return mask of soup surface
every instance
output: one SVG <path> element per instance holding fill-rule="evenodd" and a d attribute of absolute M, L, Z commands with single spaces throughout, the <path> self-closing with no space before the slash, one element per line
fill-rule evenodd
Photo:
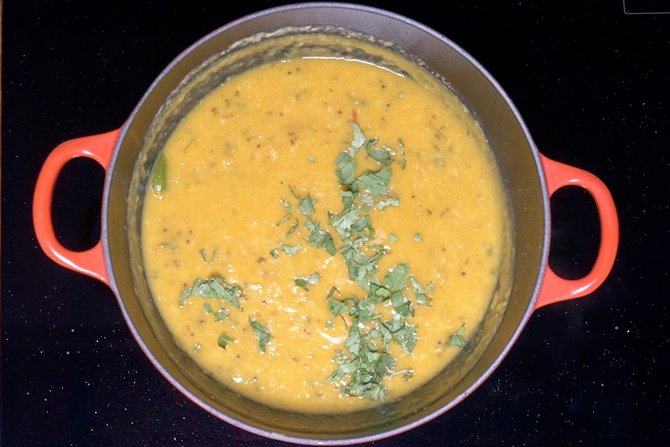
<path fill-rule="evenodd" d="M 210 375 L 251 398 L 276 407 L 309 412 L 336 412 L 356 410 L 401 396 L 433 377 L 468 343 L 487 309 L 499 281 L 504 249 L 510 238 L 505 191 L 494 158 L 480 128 L 457 98 L 439 83 L 424 82 L 366 62 L 336 58 L 299 58 L 258 66 L 228 80 L 201 100 L 173 131 L 156 165 L 143 209 L 142 246 L 147 275 L 155 302 L 177 343 Z"/>

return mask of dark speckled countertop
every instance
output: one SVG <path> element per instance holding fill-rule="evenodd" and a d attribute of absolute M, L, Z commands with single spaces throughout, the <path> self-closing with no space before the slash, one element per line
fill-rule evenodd
<path fill-rule="evenodd" d="M 664 445 L 670 435 L 669 401 L 670 307 L 668 198 L 670 171 L 670 13 L 668 1 L 580 1 L 469 0 L 438 3 L 400 2 L 391 7 L 384 2 L 367 2 L 418 20 L 455 41 L 487 68 L 515 102 L 542 154 L 594 173 L 610 187 L 620 214 L 621 245 L 612 274 L 598 291 L 585 298 L 550 305 L 535 311 L 515 346 L 492 376 L 462 403 L 440 417 L 408 433 L 375 444 L 382 446 Z M 113 130 L 121 126 L 152 81 L 174 57 L 197 39 L 233 19 L 278 3 L 205 1 L 165 2 L 142 0 L 100 3 L 87 1 L 8 0 L 3 2 L 2 47 L 2 329 L 1 350 L 2 446 L 225 446 L 277 446 L 282 444 L 244 432 L 213 417 L 180 394 L 153 368 L 131 336 L 113 294 L 104 284 L 53 264 L 38 247 L 31 223 L 32 194 L 39 169 L 51 150 L 66 139 Z M 65 245 L 75 248 L 90 247 L 98 236 L 103 169 L 87 159 L 68 163 L 57 184 L 54 209 L 55 227 Z M 591 198 L 578 190 L 565 190 L 552 197 L 553 225 L 551 264 L 561 274 L 575 278 L 589 271 L 598 243 L 598 220 Z"/>

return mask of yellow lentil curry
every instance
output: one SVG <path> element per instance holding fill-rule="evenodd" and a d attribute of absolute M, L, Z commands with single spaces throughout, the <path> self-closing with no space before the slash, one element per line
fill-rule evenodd
<path fill-rule="evenodd" d="M 509 233 L 507 202 L 502 180 L 484 134 L 460 101 L 437 80 L 428 82 L 362 61 L 323 57 L 290 59 L 254 67 L 228 80 L 205 96 L 178 124 L 157 160 L 143 208 L 142 246 L 147 275 L 156 305 L 179 346 L 206 372 L 246 396 L 275 407 L 308 412 L 340 412 L 360 409 L 402 396 L 437 374 L 469 341 L 487 309 L 498 282 Z"/>

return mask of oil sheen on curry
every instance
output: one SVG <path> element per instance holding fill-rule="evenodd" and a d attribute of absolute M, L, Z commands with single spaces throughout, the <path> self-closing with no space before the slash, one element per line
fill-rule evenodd
<path fill-rule="evenodd" d="M 495 160 L 481 129 L 461 102 L 433 76 L 400 74 L 367 62 L 331 57 L 290 59 L 254 67 L 228 80 L 205 96 L 178 124 L 157 160 L 144 203 L 141 247 L 154 300 L 177 343 L 203 370 L 239 393 L 272 406 L 304 412 L 343 412 L 361 409 L 400 397 L 434 377 L 468 344 L 489 306 L 498 283 L 506 248 L 510 240 L 506 194 Z"/>

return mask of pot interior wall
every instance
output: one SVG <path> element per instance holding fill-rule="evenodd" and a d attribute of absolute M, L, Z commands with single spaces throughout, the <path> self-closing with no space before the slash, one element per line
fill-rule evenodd
<path fill-rule="evenodd" d="M 263 434 L 279 433 L 283 436 L 324 440 L 364 438 L 403 429 L 452 407 L 489 374 L 515 339 L 532 310 L 546 255 L 545 238 L 547 222 L 546 203 L 538 159 L 530 138 L 515 110 L 490 77 L 471 59 L 447 40 L 422 26 L 406 19 L 376 10 L 341 4 L 307 4 L 259 14 L 227 26 L 209 36 L 190 51 L 179 57 L 157 80 L 142 100 L 124 128 L 108 183 L 103 229 L 113 286 L 129 325 L 139 343 L 157 368 L 179 389 L 209 411 L 232 423 Z M 239 395 L 205 374 L 176 346 L 153 304 L 143 271 L 140 238 L 141 201 L 153 163 L 162 144 L 183 114 L 199 98 L 229 75 L 259 61 L 239 60 L 222 70 L 218 55 L 236 41 L 261 32 L 271 32 L 288 26 L 299 27 L 304 25 L 342 27 L 392 42 L 418 58 L 442 77 L 479 120 L 495 152 L 508 186 L 516 233 L 512 296 L 500 293 L 494 298 L 480 330 L 482 343 L 474 343 L 434 380 L 406 398 L 366 411 L 343 415 L 308 415 L 274 410 Z M 275 48 L 271 57 L 282 56 Z M 156 115 L 166 118 L 154 121 Z"/>

